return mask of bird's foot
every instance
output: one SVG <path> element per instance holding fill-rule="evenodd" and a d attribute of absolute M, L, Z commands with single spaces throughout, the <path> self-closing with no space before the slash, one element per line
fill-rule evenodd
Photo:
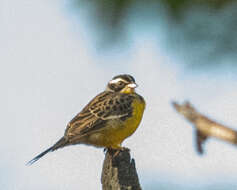
<path fill-rule="evenodd" d="M 118 156 L 119 153 L 125 151 L 131 152 L 130 151 L 130 149 L 125 147 L 118 147 L 114 148 L 107 148 L 103 150 L 106 151 L 106 149 L 108 153 L 109 152 L 112 156 L 113 158 L 117 156 Z"/>
<path fill-rule="evenodd" d="M 120 151 L 121 150 L 122 151 L 126 151 L 130 152 L 130 149 L 126 147 L 121 147 Z"/>

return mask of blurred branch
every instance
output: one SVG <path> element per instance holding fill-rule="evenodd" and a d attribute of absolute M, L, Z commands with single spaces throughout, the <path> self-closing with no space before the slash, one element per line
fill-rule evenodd
<path fill-rule="evenodd" d="M 234 130 L 226 126 L 216 122 L 210 119 L 196 110 L 189 102 L 185 102 L 184 104 L 179 104 L 175 102 L 171 103 L 173 104 L 174 108 L 195 126 L 196 134 L 196 144 L 197 150 L 201 155 L 203 152 L 203 148 L 202 146 L 206 139 L 210 137 L 214 137 L 233 144 L 237 144 L 237 131 Z"/>
<path fill-rule="evenodd" d="M 115 150 L 108 150 L 106 154 L 103 166 L 102 173 L 101 183 L 102 183 L 103 190 L 141 190 L 138 177 L 135 166 L 135 162 L 133 158 L 132 160 L 130 155 L 129 150 L 126 150 L 118 152 Z"/>

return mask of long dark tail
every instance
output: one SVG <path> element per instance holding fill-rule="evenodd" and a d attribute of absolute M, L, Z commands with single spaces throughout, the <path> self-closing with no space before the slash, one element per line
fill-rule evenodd
<path fill-rule="evenodd" d="M 28 162 L 27 163 L 26 165 L 31 165 L 42 157 L 46 154 L 53 151 L 58 150 L 56 149 L 61 148 L 67 145 L 68 143 L 68 142 L 63 136 L 60 140 L 51 147 L 46 150 L 38 155 L 34 158 Z"/>

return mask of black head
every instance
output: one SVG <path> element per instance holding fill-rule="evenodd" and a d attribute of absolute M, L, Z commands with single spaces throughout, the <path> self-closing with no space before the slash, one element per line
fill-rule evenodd
<path fill-rule="evenodd" d="M 135 82 L 135 80 L 132 76 L 127 74 L 122 74 L 124 75 L 118 75 L 112 78 L 111 82 L 110 80 L 107 86 L 107 90 L 117 92 L 126 93 L 130 93 L 134 92 L 134 88 L 138 87 L 137 86 Z"/>

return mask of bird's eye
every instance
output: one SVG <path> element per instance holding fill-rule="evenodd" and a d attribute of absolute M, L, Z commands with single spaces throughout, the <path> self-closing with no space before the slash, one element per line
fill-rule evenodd
<path fill-rule="evenodd" d="M 118 83 L 119 86 L 123 85 L 123 83 L 124 82 L 120 81 Z"/>

